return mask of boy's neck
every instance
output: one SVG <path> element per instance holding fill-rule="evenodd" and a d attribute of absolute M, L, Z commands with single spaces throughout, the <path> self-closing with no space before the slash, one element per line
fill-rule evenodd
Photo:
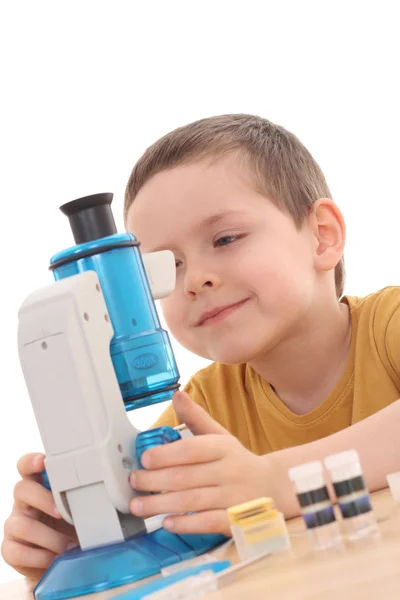
<path fill-rule="evenodd" d="M 264 379 L 270 384 L 276 394 L 291 411 L 298 415 L 306 414 L 322 404 L 335 387 L 343 373 L 349 354 L 351 339 L 351 326 L 350 311 L 347 303 L 335 303 L 328 312 L 326 305 L 319 315 L 314 313 L 311 324 L 304 334 L 287 341 L 270 352 L 262 359 L 250 362 L 250 366 Z"/>

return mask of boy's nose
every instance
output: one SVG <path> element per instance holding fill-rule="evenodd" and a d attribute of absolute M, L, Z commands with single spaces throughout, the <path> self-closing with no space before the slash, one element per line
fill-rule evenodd
<path fill-rule="evenodd" d="M 209 272 L 205 273 L 196 272 L 198 273 L 191 272 L 193 273 L 187 273 L 185 283 L 185 292 L 188 296 L 193 297 L 197 295 L 206 289 L 211 288 L 218 287 L 219 283 L 219 279 L 217 275 Z"/>

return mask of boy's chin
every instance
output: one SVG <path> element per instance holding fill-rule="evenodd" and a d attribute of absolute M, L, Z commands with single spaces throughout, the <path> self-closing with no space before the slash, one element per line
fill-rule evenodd
<path fill-rule="evenodd" d="M 257 355 L 252 348 L 243 348 L 239 343 L 237 347 L 219 348 L 212 349 L 209 354 L 208 359 L 214 362 L 217 362 L 229 365 L 242 364 L 247 363 L 255 359 L 256 355 Z"/>
<path fill-rule="evenodd" d="M 204 344 L 184 344 L 182 340 L 179 342 L 185 349 L 198 356 L 212 362 L 216 362 L 231 365 L 244 364 L 259 359 L 260 355 L 264 355 L 266 350 L 264 340 L 257 340 L 259 344 L 255 343 L 254 336 L 246 336 L 248 340 L 242 338 L 239 342 L 237 335 L 235 340 L 217 340 Z"/>

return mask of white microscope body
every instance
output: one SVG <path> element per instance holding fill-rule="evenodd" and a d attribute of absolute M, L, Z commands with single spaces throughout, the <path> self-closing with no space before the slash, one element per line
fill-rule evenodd
<path fill-rule="evenodd" d="M 130 514 L 130 502 L 136 493 L 129 483 L 129 473 L 136 468 L 135 441 L 139 432 L 131 423 L 127 415 L 110 354 L 110 342 L 114 334 L 99 280 L 96 271 L 87 271 L 53 283 L 29 295 L 19 310 L 18 344 L 21 366 L 46 454 L 45 465 L 57 507 L 65 520 L 75 526 L 81 548 L 85 549 L 122 541 L 134 534 L 145 530 L 145 521 Z M 172 252 L 164 251 L 142 256 L 153 297 L 158 299 L 171 293 L 175 285 L 175 260 Z"/>

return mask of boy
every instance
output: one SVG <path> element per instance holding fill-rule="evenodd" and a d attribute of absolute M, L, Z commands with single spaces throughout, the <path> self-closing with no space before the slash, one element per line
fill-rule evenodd
<path fill-rule="evenodd" d="M 126 188 L 125 224 L 141 241 L 143 253 L 168 247 L 176 256 L 177 280 L 175 292 L 161 303 L 170 332 L 186 349 L 215 362 L 195 375 L 155 425 L 186 423 L 195 436 L 143 454 L 145 470 L 132 473 L 131 484 L 137 490 L 167 493 L 134 498 L 131 508 L 134 514 L 145 516 L 166 513 L 177 513 L 163 522 L 165 527 L 176 532 L 222 532 L 229 535 L 226 507 L 263 495 L 272 496 L 287 518 L 298 514 L 297 502 L 286 472 L 290 466 L 353 447 L 359 451 L 370 490 L 385 487 L 385 474 L 400 468 L 400 454 L 396 448 L 400 418 L 400 345 L 397 341 L 400 289 L 391 287 L 365 298 L 343 297 L 345 225 L 341 212 L 332 200 L 323 175 L 315 160 L 294 135 L 262 118 L 246 115 L 225 115 L 196 122 L 169 133 L 149 148 L 134 168 Z M 51 494 L 34 480 L 43 468 L 43 456 L 29 455 L 21 459 L 18 466 L 22 479 L 16 486 L 14 511 L 6 523 L 2 551 L 3 559 L 25 575 L 36 577 L 74 540 L 74 531 L 57 516 Z"/>

